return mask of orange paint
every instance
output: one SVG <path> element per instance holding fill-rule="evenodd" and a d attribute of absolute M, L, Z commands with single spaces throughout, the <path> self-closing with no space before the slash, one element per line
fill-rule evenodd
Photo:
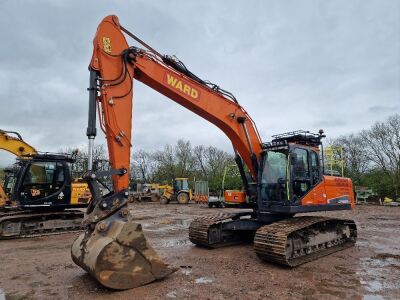
<path fill-rule="evenodd" d="M 302 199 L 301 204 L 305 206 L 308 205 L 315 205 L 338 204 L 345 204 L 346 202 L 351 204 L 352 208 L 354 208 L 355 204 L 352 181 L 348 178 L 337 177 L 333 176 L 323 176 L 323 180 L 319 183 L 306 194 Z"/>
<path fill-rule="evenodd" d="M 224 195 L 225 202 L 231 204 L 245 204 L 246 202 L 246 196 L 244 192 L 245 191 L 235 190 L 225 190 Z"/>

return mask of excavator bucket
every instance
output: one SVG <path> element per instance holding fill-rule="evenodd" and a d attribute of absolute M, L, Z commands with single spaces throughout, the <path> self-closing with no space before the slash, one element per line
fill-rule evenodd
<path fill-rule="evenodd" d="M 88 228 L 86 232 L 80 235 L 74 242 L 71 251 L 73 261 L 97 279 L 102 285 L 112 289 L 123 290 L 138 287 L 163 278 L 177 270 L 170 267 L 164 262 L 147 242 L 140 224 L 132 222 L 129 217 L 128 221 L 118 218 L 118 214 L 113 214 L 108 218 L 97 223 L 92 230 Z"/>

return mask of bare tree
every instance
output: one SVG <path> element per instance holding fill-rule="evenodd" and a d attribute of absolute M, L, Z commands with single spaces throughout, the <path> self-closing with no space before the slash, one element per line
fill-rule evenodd
<path fill-rule="evenodd" d="M 336 147 L 343 147 L 344 153 L 344 157 L 345 169 L 346 175 L 352 178 L 356 185 L 361 185 L 361 177 L 371 168 L 371 164 L 367 157 L 366 152 L 363 141 L 359 134 L 350 134 L 342 136 L 331 142 L 331 146 Z"/>
<path fill-rule="evenodd" d="M 360 138 L 362 139 L 366 153 L 367 158 L 371 161 L 374 166 L 381 169 L 386 174 L 391 177 L 393 189 L 397 197 L 399 193 L 400 171 L 400 114 L 391 115 L 385 122 L 377 122 L 368 130 L 363 130 L 360 134 Z"/>
<path fill-rule="evenodd" d="M 75 161 L 72 165 L 72 169 L 73 175 L 77 177 L 81 177 L 88 169 L 88 151 L 87 147 L 79 149 L 75 148 L 68 148 L 64 150 L 58 151 L 64 153 L 73 154 Z M 103 144 L 98 144 L 94 146 L 93 153 L 93 166 L 95 171 L 101 170 L 105 170 L 109 169 L 108 156 L 107 150 Z"/>
<path fill-rule="evenodd" d="M 177 176 L 181 177 L 185 177 L 190 175 L 194 171 L 193 168 L 195 164 L 195 160 L 192 152 L 192 148 L 190 142 L 188 141 L 179 140 L 174 148 L 176 163 L 176 172 Z"/>
<path fill-rule="evenodd" d="M 195 162 L 196 168 L 200 170 L 203 178 L 207 178 L 208 176 L 208 174 L 206 166 L 207 162 L 206 153 L 206 148 L 202 145 L 197 145 L 199 146 L 195 146 L 193 151 Z"/>
<path fill-rule="evenodd" d="M 208 164 L 209 174 L 213 177 L 219 175 L 224 169 L 226 165 L 229 158 L 229 154 L 224 151 L 218 149 L 215 147 L 211 146 L 206 149 L 207 166 Z"/>
<path fill-rule="evenodd" d="M 165 145 L 164 150 L 155 152 L 153 156 L 156 161 L 157 165 L 157 169 L 154 176 L 156 180 L 169 183 L 170 182 L 176 177 L 176 173 L 175 164 L 176 163 L 174 149 L 175 148 L 170 145 Z"/>
<path fill-rule="evenodd" d="M 138 180 L 142 181 L 143 182 L 151 182 L 153 179 L 154 172 L 156 168 L 156 162 L 154 159 L 152 154 L 147 152 L 143 150 L 138 150 L 140 151 L 137 151 L 132 154 L 131 163 L 131 176 Z"/>

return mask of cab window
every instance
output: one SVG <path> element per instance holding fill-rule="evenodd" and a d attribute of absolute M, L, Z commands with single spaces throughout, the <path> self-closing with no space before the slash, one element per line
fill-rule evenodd
<path fill-rule="evenodd" d="M 7 193 L 13 193 L 13 189 L 15 184 L 16 179 L 14 175 L 12 174 L 7 174 L 5 178 L 4 187 L 4 191 Z"/>
<path fill-rule="evenodd" d="M 287 176 L 288 162 L 288 158 L 287 153 L 270 151 L 266 155 L 264 165 L 261 181 L 261 196 L 264 201 L 281 201 L 288 200 L 288 193 L 287 195 L 288 188 L 286 180 Z"/>
<path fill-rule="evenodd" d="M 22 189 L 26 196 L 31 199 L 36 199 L 46 197 L 56 192 L 61 188 L 64 183 L 65 179 L 65 172 L 64 167 L 62 163 L 54 162 L 34 162 L 30 164 L 24 178 Z"/>
<path fill-rule="evenodd" d="M 294 154 L 295 152 L 297 156 L 296 164 L 294 166 L 294 176 L 297 178 L 309 178 L 309 177 L 308 154 L 306 149 L 297 148 L 294 150 Z"/>
<path fill-rule="evenodd" d="M 316 152 L 312 151 L 310 152 L 311 156 L 311 175 L 312 177 L 313 185 L 317 184 L 320 180 L 319 164 L 319 160 L 318 155 Z"/>
<path fill-rule="evenodd" d="M 293 178 L 293 193 L 294 199 L 300 199 L 309 191 L 311 187 L 310 172 L 309 168 L 308 151 L 305 149 L 297 148 L 293 151 L 296 155 L 296 163 L 292 166 Z"/>

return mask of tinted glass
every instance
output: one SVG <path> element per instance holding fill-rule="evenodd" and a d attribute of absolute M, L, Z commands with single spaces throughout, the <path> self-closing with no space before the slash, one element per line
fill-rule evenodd
<path fill-rule="evenodd" d="M 287 184 L 286 182 L 288 162 L 286 153 L 269 151 L 266 156 L 262 175 L 261 184 L 261 196 L 264 201 L 282 201 L 287 200 Z"/>
<path fill-rule="evenodd" d="M 293 152 L 297 154 L 297 159 L 296 163 L 293 167 L 294 175 L 297 178 L 308 178 L 309 176 L 308 158 L 307 154 L 307 150 L 299 148 L 296 148 Z"/>
<path fill-rule="evenodd" d="M 46 197 L 60 189 L 64 183 L 65 179 L 65 176 L 63 164 L 54 162 L 35 162 L 30 164 L 29 168 L 25 174 L 22 188 L 24 193 L 27 198 L 34 199 Z"/>
<path fill-rule="evenodd" d="M 313 181 L 313 185 L 314 184 L 318 183 L 320 178 L 319 173 L 319 160 L 318 155 L 317 153 L 312 151 L 311 154 L 311 172 Z"/>

